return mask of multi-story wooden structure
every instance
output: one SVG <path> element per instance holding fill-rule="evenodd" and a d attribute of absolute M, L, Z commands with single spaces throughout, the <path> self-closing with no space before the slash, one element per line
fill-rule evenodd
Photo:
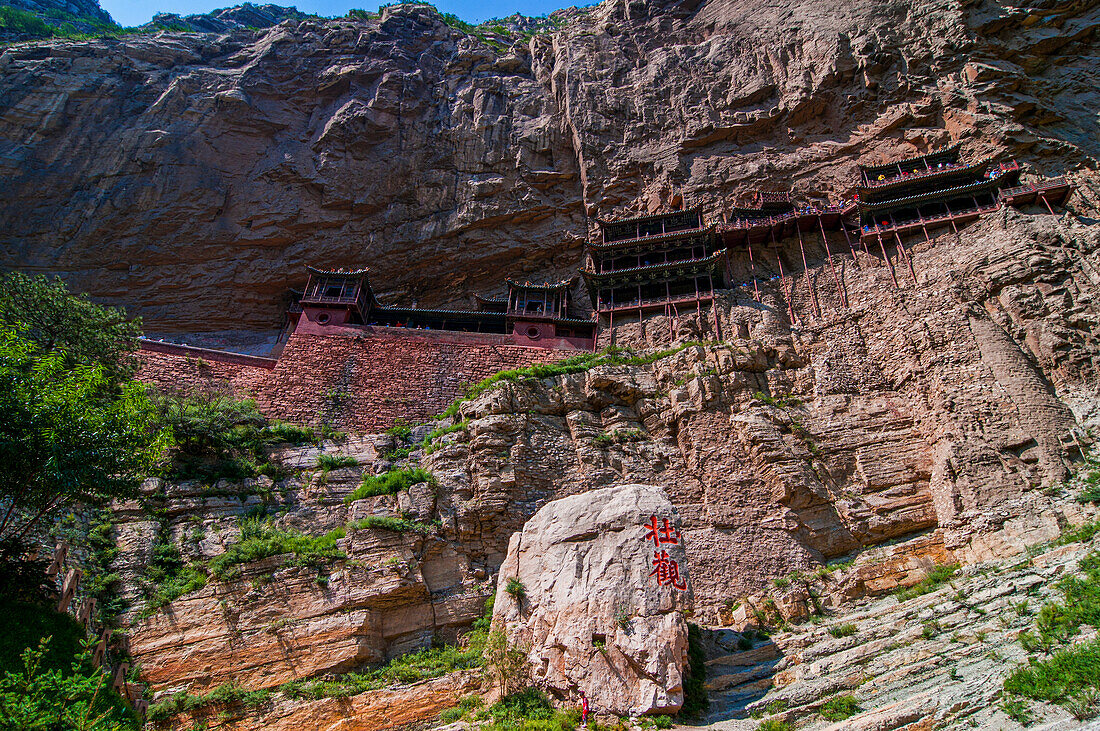
<path fill-rule="evenodd" d="M 538 285 L 507 280 L 508 292 L 504 297 L 477 297 L 478 310 L 430 309 L 381 305 L 375 296 L 370 283 L 368 270 L 339 271 L 309 268 L 309 280 L 299 300 L 290 309 L 292 324 L 316 329 L 334 326 L 363 326 L 508 336 L 518 344 L 557 347 L 588 347 L 594 338 L 595 322 L 589 319 L 571 314 L 571 288 L 576 282 L 575 278 L 557 283 Z"/>
<path fill-rule="evenodd" d="M 956 144 L 935 152 L 881 165 L 860 167 L 860 181 L 857 187 L 857 208 L 861 236 L 865 241 L 926 231 L 930 227 L 948 225 L 956 227 L 997 209 L 1000 204 L 998 193 L 1001 188 L 1013 185 L 1019 177 L 1019 165 L 1014 161 L 994 165 L 989 159 L 968 163 L 960 162 L 958 148 Z"/>
<path fill-rule="evenodd" d="M 676 316 L 683 307 L 699 310 L 703 304 L 711 303 L 716 289 L 724 287 L 728 268 L 727 253 L 716 233 L 715 226 L 704 224 L 701 208 L 642 216 L 614 221 L 597 219 L 601 232 L 601 240 L 587 242 L 585 265 L 581 273 L 587 287 L 598 322 L 612 327 L 616 319 L 637 315 L 640 320 L 647 312 L 660 311 Z"/>

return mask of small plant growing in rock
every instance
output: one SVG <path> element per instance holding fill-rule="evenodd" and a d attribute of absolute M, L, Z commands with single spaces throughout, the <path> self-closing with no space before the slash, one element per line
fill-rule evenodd
<path fill-rule="evenodd" d="M 765 706 L 764 710 L 767 715 L 775 715 L 788 709 L 788 701 L 782 699 L 778 699 L 770 702 Z"/>
<path fill-rule="evenodd" d="M 522 603 L 526 596 L 526 590 L 524 584 L 516 577 L 510 577 L 506 585 L 505 590 L 517 603 Z"/>
<path fill-rule="evenodd" d="M 821 708 L 820 713 L 825 720 L 834 721 L 844 720 L 856 714 L 861 710 L 853 696 L 849 695 L 842 695 L 833 698 L 826 702 Z"/>
<path fill-rule="evenodd" d="M 628 609 L 625 604 L 620 603 L 617 607 L 615 615 L 615 621 L 617 626 L 625 633 L 629 633 L 631 630 L 631 617 Z"/>
<path fill-rule="evenodd" d="M 1012 719 L 1024 726 L 1030 725 L 1035 719 L 1035 717 L 1026 701 L 1020 698 L 1014 698 L 1012 699 L 1005 699 L 1001 704 L 1001 710 Z"/>
<path fill-rule="evenodd" d="M 1067 700 L 1064 705 L 1074 718 L 1081 721 L 1088 720 L 1100 715 L 1100 691 L 1094 688 L 1089 688 Z"/>
<path fill-rule="evenodd" d="M 758 731 L 791 731 L 792 728 L 789 723 L 776 719 L 766 719 L 757 726 Z"/>
<path fill-rule="evenodd" d="M 927 640 L 931 640 L 940 634 L 941 628 L 937 621 L 931 620 L 923 623 L 922 637 Z"/>
<path fill-rule="evenodd" d="M 845 624 L 837 625 L 828 628 L 829 634 L 835 638 L 842 638 L 851 636 L 855 634 L 857 630 L 856 624 L 846 623 Z"/>
<path fill-rule="evenodd" d="M 790 580 L 785 577 L 778 577 L 772 581 L 774 587 L 781 589 L 786 588 L 790 586 Z"/>

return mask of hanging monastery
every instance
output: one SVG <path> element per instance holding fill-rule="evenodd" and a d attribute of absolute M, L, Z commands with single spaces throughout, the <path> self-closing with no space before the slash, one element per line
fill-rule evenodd
<path fill-rule="evenodd" d="M 304 290 L 295 293 L 274 358 L 256 357 L 149 340 L 142 341 L 143 379 L 170 388 L 222 387 L 255 397 L 260 407 L 275 417 L 302 423 L 326 422 L 346 430 L 369 431 L 387 427 L 399 419 L 409 422 L 429 420 L 476 382 L 499 371 L 544 363 L 616 344 L 623 325 L 660 319 L 665 345 L 676 340 L 721 340 L 748 334 L 723 332 L 718 305 L 723 296 L 747 298 L 760 308 L 771 291 L 791 324 L 826 316 L 812 270 L 823 263 L 831 301 L 849 308 L 840 258 L 876 260 L 887 268 L 893 288 L 919 281 L 905 238 L 932 243 L 930 231 L 953 231 L 1004 206 L 1037 206 L 1051 214 L 1072 193 L 1072 183 L 1061 177 L 1019 185 L 1021 170 L 1016 162 L 963 161 L 956 144 L 928 154 L 859 169 L 850 200 L 799 204 L 786 192 L 758 192 L 741 205 L 717 212 L 721 219 L 708 223 L 702 207 L 686 207 L 624 219 L 597 218 L 599 235 L 586 242 L 584 260 L 576 277 L 546 284 L 505 279 L 505 296 L 476 296 L 476 310 L 450 310 L 387 306 L 375 297 L 368 269 L 349 271 L 309 268 Z M 578 292 L 587 293 L 588 303 L 573 300 Z"/>

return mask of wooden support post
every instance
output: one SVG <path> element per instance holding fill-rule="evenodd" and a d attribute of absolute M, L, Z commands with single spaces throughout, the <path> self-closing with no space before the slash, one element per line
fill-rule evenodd
<path fill-rule="evenodd" d="M 819 226 L 828 260 L 829 265 L 839 294 L 843 305 L 847 308 L 849 305 L 846 294 L 835 269 L 831 256 L 831 252 L 827 240 L 826 234 L 820 214 L 818 217 Z"/>
<path fill-rule="evenodd" d="M 892 263 L 888 257 L 880 232 L 877 236 L 882 254 L 887 264 L 891 279 L 896 289 L 899 286 L 894 272 Z"/>
<path fill-rule="evenodd" d="M 750 268 L 752 275 L 756 301 L 760 302 L 760 295 L 756 277 L 752 249 L 751 244 L 747 244 L 748 251 L 750 262 Z"/>
<path fill-rule="evenodd" d="M 842 219 L 840 222 L 840 227 L 844 234 L 851 253 L 854 261 L 858 264 L 858 260 L 856 255 L 856 251 L 850 237 L 850 235 Z"/>
<path fill-rule="evenodd" d="M 896 237 L 899 250 L 911 273 L 914 283 L 918 284 L 911 258 L 910 254 L 905 248 L 899 233 L 895 230 L 895 237 Z"/>
<path fill-rule="evenodd" d="M 780 251 L 775 239 L 774 230 L 772 232 L 772 240 L 773 246 L 777 260 L 781 281 L 781 287 L 784 297 L 788 303 L 788 309 L 789 321 L 793 324 L 797 322 L 793 306 L 793 284 L 790 292 L 788 291 Z"/>
<path fill-rule="evenodd" d="M 1040 192 L 1037 192 L 1038 197 L 1041 198 L 1048 209 L 1050 215 L 1054 216 L 1056 215 L 1053 210 L 1049 202 L 1044 193 Z"/>
<path fill-rule="evenodd" d="M 807 284 L 815 314 L 819 318 L 822 316 L 820 307 L 816 297 L 816 292 L 813 286 L 812 278 L 809 273 L 807 258 L 805 253 L 804 244 L 800 228 L 796 223 L 795 227 L 800 247 L 802 259 L 804 266 L 804 275 L 806 278 Z"/>
<path fill-rule="evenodd" d="M 722 339 L 720 325 L 717 313 L 717 308 L 716 297 L 713 285 L 713 278 L 712 274 L 708 272 L 708 282 L 710 286 L 711 304 L 712 312 L 714 320 L 716 340 L 720 343 Z"/>

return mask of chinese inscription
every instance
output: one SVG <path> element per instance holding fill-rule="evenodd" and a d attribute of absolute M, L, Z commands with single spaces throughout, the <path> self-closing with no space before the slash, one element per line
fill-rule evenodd
<path fill-rule="evenodd" d="M 655 516 L 651 516 L 650 521 L 643 526 L 647 528 L 645 540 L 652 541 L 655 548 L 652 564 L 653 569 L 648 576 L 655 577 L 658 586 L 669 585 L 676 589 L 683 591 L 687 588 L 686 581 L 680 574 L 677 561 L 669 557 L 667 550 L 660 549 L 662 545 L 679 545 L 681 533 L 672 525 L 667 517 L 659 521 Z"/>

